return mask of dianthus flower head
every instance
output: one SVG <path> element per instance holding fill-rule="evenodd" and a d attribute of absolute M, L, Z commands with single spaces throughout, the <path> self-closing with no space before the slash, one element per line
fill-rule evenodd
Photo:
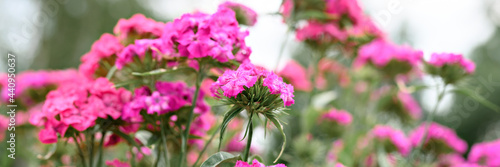
<path fill-rule="evenodd" d="M 116 63 L 119 69 L 136 60 L 136 56 L 141 60 L 151 52 L 151 59 L 155 59 L 159 62 L 174 60 L 176 64 L 181 63 L 190 64 L 185 62 L 186 61 L 197 59 L 206 59 L 214 63 L 225 63 L 229 61 L 235 61 L 240 63 L 249 61 L 249 57 L 251 53 L 251 49 L 245 44 L 245 39 L 248 35 L 248 31 L 241 30 L 237 21 L 236 16 L 234 11 L 227 7 L 220 7 L 217 12 L 212 15 L 198 12 L 190 14 L 185 14 L 171 22 L 165 24 L 162 35 L 156 39 L 145 39 L 137 40 L 123 50 L 118 56 Z"/>
<path fill-rule="evenodd" d="M 254 159 L 250 165 L 249 163 L 242 161 L 238 160 L 236 163 L 235 167 L 287 167 L 283 164 L 279 164 L 270 166 L 266 166 L 266 165 L 259 162 L 258 160 Z"/>
<path fill-rule="evenodd" d="M 255 11 L 248 7 L 244 5 L 237 3 L 229 1 L 226 1 L 226 2 L 219 5 L 219 10 L 225 10 L 220 8 L 227 8 L 234 11 L 236 15 L 236 19 L 240 25 L 241 24 L 251 26 L 255 25 L 255 24 L 257 21 L 257 14 Z"/>
<path fill-rule="evenodd" d="M 426 131 L 427 123 L 423 123 L 410 134 L 410 139 L 412 146 L 417 147 L 422 141 L 424 146 L 422 146 L 424 150 L 432 151 L 436 154 L 450 153 L 451 152 L 464 153 L 467 149 L 467 144 L 463 140 L 459 138 L 453 130 L 436 123 L 431 123 L 428 129 L 427 134 Z M 423 139 L 425 134 L 426 138 Z"/>
<path fill-rule="evenodd" d="M 40 132 L 40 140 L 44 143 L 52 143 L 57 141 L 56 132 L 63 136 L 68 128 L 72 128 L 78 131 L 83 131 L 95 125 L 98 118 L 107 119 L 117 119 L 122 115 L 123 105 L 129 101 L 131 97 L 130 93 L 123 88 L 115 89 L 113 84 L 104 78 L 99 78 L 95 81 L 91 80 L 80 83 L 71 83 L 61 86 L 47 95 L 47 99 L 44 104 L 41 113 L 35 114 L 37 119 L 32 119 L 29 121 L 38 125 L 44 124 L 45 129 Z"/>
<path fill-rule="evenodd" d="M 426 64 L 426 70 L 429 74 L 439 76 L 444 79 L 446 83 L 454 83 L 464 77 L 473 74 L 475 70 L 475 64 L 471 61 L 464 58 L 461 54 L 445 53 L 432 53 L 430 60 Z"/>
<path fill-rule="evenodd" d="M 290 82 L 291 86 L 292 84 L 296 90 L 309 91 L 313 90 L 312 89 L 312 85 L 310 81 L 309 80 L 306 69 L 301 65 L 297 62 L 292 60 L 285 65 L 285 67 L 280 70 L 277 74 L 282 77 L 286 80 Z"/>
<path fill-rule="evenodd" d="M 351 114 L 344 110 L 341 110 L 333 109 L 321 115 L 320 121 L 336 122 L 337 124 L 345 126 L 350 125 L 352 121 L 352 117 Z"/>
<path fill-rule="evenodd" d="M 477 163 L 488 166 L 500 166 L 500 139 L 493 141 L 480 143 L 473 145 L 469 154 L 468 159 L 470 162 Z"/>
<path fill-rule="evenodd" d="M 125 44 L 131 43 L 136 39 L 152 38 L 156 38 L 162 35 L 165 23 L 155 21 L 155 20 L 148 18 L 141 14 L 135 14 L 129 19 L 120 19 L 117 24 L 114 28 L 113 32 L 118 35 L 118 39 Z M 132 39 L 126 39 L 130 37 Z"/>
<path fill-rule="evenodd" d="M 344 110 L 331 109 L 331 110 L 319 116 L 318 123 L 319 126 L 317 130 L 321 131 L 321 133 L 331 138 L 335 138 L 341 136 L 349 125 L 350 125 L 352 121 L 352 117 L 351 114 Z"/>
<path fill-rule="evenodd" d="M 396 45 L 381 39 L 377 39 L 368 44 L 362 46 L 359 51 L 358 56 L 354 61 L 353 66 L 357 68 L 361 67 L 367 64 L 369 64 L 379 69 L 386 74 L 392 77 L 394 77 L 399 74 L 406 74 L 410 72 L 420 64 L 423 56 L 423 51 L 418 51 L 413 49 L 408 46 L 398 46 Z"/>
<path fill-rule="evenodd" d="M 372 136 L 379 141 L 383 142 L 384 144 L 390 144 L 390 146 L 385 145 L 387 151 L 391 152 L 392 151 L 397 151 L 402 154 L 401 155 L 405 156 L 409 154 L 411 149 L 411 144 L 409 140 L 402 131 L 393 128 L 389 126 L 380 125 L 376 125 L 374 129 L 370 132 Z"/>
<path fill-rule="evenodd" d="M 272 72 L 268 71 L 263 68 L 257 67 L 250 63 L 244 63 L 235 71 L 231 70 L 227 70 L 217 81 L 212 84 L 211 90 L 213 94 L 220 98 L 223 96 L 237 101 L 246 102 L 252 101 L 260 109 L 264 109 L 268 107 L 260 103 L 270 104 L 275 101 L 272 97 L 280 97 L 282 100 L 285 107 L 294 104 L 293 86 L 283 82 L 282 78 Z M 265 101 L 257 101 L 258 97 L 269 97 L 269 100 Z"/>
<path fill-rule="evenodd" d="M 94 78 L 101 76 L 101 77 L 106 76 L 108 69 L 109 71 L 108 67 L 101 66 L 101 63 L 105 62 L 109 64 L 109 63 L 113 64 L 112 60 L 114 59 L 113 57 L 117 55 L 124 47 L 116 37 L 110 34 L 104 33 L 100 38 L 100 39 L 94 42 L 89 52 L 82 56 L 81 61 L 81 65 L 79 66 L 79 70 L 83 75 L 89 79 Z"/>

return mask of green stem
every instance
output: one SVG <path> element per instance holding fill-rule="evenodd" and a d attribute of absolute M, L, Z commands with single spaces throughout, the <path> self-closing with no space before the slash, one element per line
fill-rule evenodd
<path fill-rule="evenodd" d="M 157 151 L 157 158 L 156 158 L 154 166 L 157 167 L 158 167 L 160 159 L 161 159 L 161 146 L 160 145 L 162 144 L 158 144 Z"/>
<path fill-rule="evenodd" d="M 80 147 L 79 143 L 76 136 L 74 135 L 72 136 L 75 141 L 76 146 L 79 152 L 79 155 L 81 159 L 83 166 L 85 167 L 87 166 L 83 152 Z"/>
<path fill-rule="evenodd" d="M 103 154 L 103 146 L 105 139 L 106 130 L 103 129 L 101 133 L 102 133 L 101 137 L 102 135 L 101 140 L 99 146 L 99 155 L 98 159 L 96 167 L 97 165 L 98 167 L 102 166 Z"/>
<path fill-rule="evenodd" d="M 445 84 L 442 90 L 439 94 L 438 97 L 437 102 L 433 109 L 427 118 L 426 123 L 425 129 L 423 137 L 419 143 L 418 148 L 417 150 L 421 150 L 426 140 L 430 127 L 431 124 L 433 120 L 433 118 L 445 94 L 447 84 Z M 439 87 L 436 88 L 439 89 Z M 439 90 L 438 91 L 439 93 Z"/>
<path fill-rule="evenodd" d="M 249 161 L 248 159 L 250 151 L 251 144 L 252 140 L 253 132 L 253 124 L 251 119 L 250 119 L 249 127 L 248 131 L 249 129 L 248 135 L 247 142 L 244 153 L 243 154 L 243 161 L 247 162 Z"/>
<path fill-rule="evenodd" d="M 187 147 L 187 142 L 189 137 L 189 133 L 192 122 L 192 121 L 194 118 L 194 110 L 196 106 L 200 89 L 201 83 L 202 80 L 204 76 L 203 77 L 202 66 L 203 65 L 200 61 L 199 66 L 199 72 L 197 73 L 196 82 L 196 88 L 194 96 L 192 102 L 191 111 L 190 109 L 189 116 L 187 122 L 186 128 L 181 136 L 182 141 L 181 148 L 180 163 L 180 167 L 184 167 L 186 161 Z"/>
<path fill-rule="evenodd" d="M 92 167 L 93 167 L 93 161 L 94 163 L 93 159 L 94 145 L 95 134 L 92 134 L 90 137 L 90 141 L 89 146 L 90 144 L 89 159 L 89 166 Z"/>
<path fill-rule="evenodd" d="M 202 156 L 208 147 L 209 145 L 218 133 L 220 131 L 221 127 L 220 125 L 218 128 L 207 142 L 207 144 L 206 142 L 203 148 L 199 154 L 199 155 L 193 166 L 196 167 L 198 162 L 200 161 Z"/>
<path fill-rule="evenodd" d="M 168 156 L 168 148 L 166 139 L 165 128 L 164 121 L 162 117 L 160 119 L 160 125 L 161 137 L 163 144 L 165 148 L 164 154 L 165 162 L 167 167 L 170 167 L 170 164 Z"/>
<path fill-rule="evenodd" d="M 304 109 L 304 111 L 300 112 L 300 116 L 301 130 L 302 133 L 308 133 L 307 122 L 307 115 L 306 117 L 307 110 L 311 107 L 307 107 L 308 106 L 312 106 L 312 100 L 317 91 L 316 84 L 316 79 L 318 76 L 319 71 L 318 70 L 317 65 L 321 59 L 323 57 L 324 53 L 322 53 L 319 55 L 313 54 L 311 57 L 310 65 L 307 67 L 312 68 L 313 68 L 313 73 L 310 78 L 312 89 L 309 95 L 306 107 Z"/>
<path fill-rule="evenodd" d="M 133 147 L 135 146 L 129 146 L 129 151 L 132 157 L 131 156 L 130 162 L 131 166 L 134 167 L 136 166 L 135 160 L 136 158 L 135 153 L 133 151 Z"/>

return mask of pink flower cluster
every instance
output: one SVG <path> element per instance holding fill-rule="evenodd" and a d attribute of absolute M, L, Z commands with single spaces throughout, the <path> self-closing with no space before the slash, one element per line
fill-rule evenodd
<path fill-rule="evenodd" d="M 168 82 L 158 81 L 155 85 L 155 91 L 152 92 L 148 87 L 141 87 L 136 89 L 132 100 L 125 105 L 123 114 L 121 118 L 125 121 L 139 123 L 143 122 L 141 111 L 145 110 L 149 114 L 157 114 L 159 115 L 176 111 L 183 107 L 191 105 L 194 95 L 195 90 L 191 87 L 189 87 L 183 82 Z M 198 115 L 193 121 L 192 127 L 190 130 L 190 135 L 202 136 L 215 124 L 215 118 L 210 112 L 210 107 L 203 99 L 203 95 L 200 91 L 194 113 Z M 188 143 L 195 144 L 200 147 L 204 144 L 202 139 L 191 139 Z M 177 117 L 173 115 L 172 121 L 176 121 Z"/>
<path fill-rule="evenodd" d="M 234 11 L 235 12 L 237 21 L 241 24 L 243 24 L 251 26 L 255 25 L 257 21 L 257 14 L 255 11 L 248 7 L 244 5 L 237 3 L 229 1 L 226 1 L 226 2 L 219 5 L 219 8 L 228 8 Z"/>
<path fill-rule="evenodd" d="M 213 83 L 211 89 L 212 93 L 218 97 L 220 97 L 219 89 L 223 90 L 223 95 L 229 98 L 235 97 L 239 94 L 245 90 L 244 86 L 249 88 L 255 85 L 258 80 L 262 80 L 263 86 L 268 87 L 270 94 L 280 94 L 280 98 L 282 98 L 285 106 L 289 106 L 294 104 L 293 94 L 294 90 L 293 86 L 289 84 L 283 82 L 282 78 L 272 72 L 260 67 L 256 67 L 250 63 L 245 63 L 240 65 L 240 66 L 236 71 L 230 70 L 225 71 L 223 75 L 219 77 L 217 81 Z"/>
<path fill-rule="evenodd" d="M 51 86 L 58 86 L 73 82 L 78 82 L 79 78 L 78 79 L 79 75 L 77 71 L 72 69 L 66 70 L 42 71 L 25 71 L 17 75 L 15 79 L 16 81 L 15 86 L 16 86 L 14 94 L 15 94 L 14 98 L 20 98 L 24 105 L 31 106 L 36 104 L 31 97 L 24 94 L 29 90 L 45 89 Z M 1 76 L 5 76 L 5 78 L 0 77 L 1 80 L 0 84 L 2 100 L 3 101 L 7 102 L 9 98 L 9 93 L 7 83 L 7 75 L 0 74 Z"/>
<path fill-rule="evenodd" d="M 157 114 L 159 115 L 167 113 L 176 111 L 182 107 L 190 105 L 194 95 L 194 89 L 189 87 L 183 82 L 168 82 L 158 81 L 155 85 L 156 91 L 152 92 L 148 87 L 143 87 L 136 89 L 134 97 L 130 102 L 126 104 L 123 116 L 121 117 L 125 120 L 141 117 L 140 113 L 143 109 L 147 111 L 147 114 Z M 210 108 L 203 100 L 203 96 L 199 96 L 195 110 L 195 113 L 200 114 L 208 112 Z"/>
<path fill-rule="evenodd" d="M 282 77 L 289 81 L 291 85 L 293 85 L 295 89 L 305 91 L 311 91 L 312 87 L 312 85 L 310 81 L 309 82 L 308 74 L 305 68 L 302 66 L 297 62 L 293 60 L 292 60 L 288 62 L 287 63 L 277 74 Z"/>
<path fill-rule="evenodd" d="M 287 167 L 283 164 L 279 164 L 270 166 L 267 166 L 259 162 L 258 160 L 254 159 L 252 162 L 252 164 L 248 164 L 247 162 L 241 161 L 237 161 L 235 167 Z"/>
<path fill-rule="evenodd" d="M 163 34 L 163 30 L 165 25 L 165 23 L 155 21 L 155 20 L 148 18 L 147 18 L 142 14 L 135 14 L 129 19 L 120 19 L 117 24 L 114 28 L 113 32 L 118 35 L 118 39 L 121 41 L 125 40 L 128 36 L 133 35 L 138 35 L 143 37 L 141 38 L 152 38 L 161 36 Z"/>
<path fill-rule="evenodd" d="M 361 67 L 367 63 L 371 63 L 375 66 L 379 68 L 383 68 L 393 60 L 401 62 L 405 62 L 414 67 L 418 66 L 421 61 L 423 56 L 423 52 L 414 50 L 408 46 L 398 46 L 384 40 L 379 39 L 373 41 L 370 43 L 365 45 L 360 48 L 358 56 L 354 61 L 353 67 Z"/>
<path fill-rule="evenodd" d="M 470 74 L 474 73 L 475 69 L 475 63 L 471 61 L 464 58 L 461 54 L 445 53 L 433 53 L 431 56 L 430 60 L 427 62 L 430 64 L 437 67 L 441 67 L 444 65 L 458 65 L 462 67 L 466 73 Z"/>
<path fill-rule="evenodd" d="M 186 57 L 190 59 L 210 57 L 220 62 L 226 62 L 230 60 L 235 60 L 241 62 L 249 61 L 248 58 L 252 50 L 246 44 L 244 39 L 248 35 L 248 31 L 241 31 L 235 16 L 235 12 L 229 8 L 225 7 L 220 7 L 217 12 L 211 15 L 202 13 L 185 14 L 172 22 L 166 23 L 162 36 L 157 39 L 148 39 L 138 40 L 119 54 L 116 63 L 119 68 L 133 61 L 133 56 L 136 55 L 143 57 L 146 50 L 151 49 L 158 53 L 153 54 L 154 58 L 160 59 L 164 56 L 173 57 Z"/>
<path fill-rule="evenodd" d="M 344 126 L 350 125 L 352 121 L 352 117 L 350 113 L 344 110 L 341 110 L 333 109 L 321 115 L 320 121 L 332 121 Z"/>
<path fill-rule="evenodd" d="M 433 122 L 429 127 L 424 143 L 424 146 L 430 142 L 431 140 L 435 140 L 440 141 L 447 145 L 447 147 L 448 147 L 456 152 L 460 153 L 464 153 L 467 149 L 467 145 L 466 142 L 459 138 L 453 130 L 436 123 Z M 427 125 L 426 123 L 423 123 L 413 131 L 410 135 L 410 140 L 413 146 L 415 147 L 419 145 L 422 140 L 423 140 Z"/>
<path fill-rule="evenodd" d="M 405 109 L 405 111 L 408 111 L 410 115 L 413 119 L 419 119 L 421 116 L 422 112 L 420 106 L 416 100 L 408 93 L 400 91 L 397 95 L 398 100 L 399 100 Z"/>
<path fill-rule="evenodd" d="M 401 130 L 393 129 L 393 128 L 389 126 L 380 125 L 376 125 L 372 131 L 371 132 L 372 135 L 377 139 L 383 141 L 390 141 L 398 150 L 401 154 L 401 155 L 405 156 L 409 154 L 411 150 L 411 145 L 410 141 Z"/>
<path fill-rule="evenodd" d="M 336 41 L 345 42 L 348 37 L 357 37 L 365 35 L 368 35 L 376 37 L 384 37 L 382 33 L 367 16 L 365 16 L 361 8 L 358 4 L 358 1 L 348 0 L 325 0 L 325 14 L 333 20 L 328 22 L 313 20 L 308 20 L 308 23 L 303 27 L 297 29 L 296 36 L 299 41 L 310 40 L 317 41 L 321 43 L 326 42 L 331 42 Z M 287 1 L 283 4 L 282 9 L 283 15 L 289 15 L 291 9 L 293 4 Z M 342 25 L 341 21 L 345 15 L 350 22 L 351 26 Z"/>
<path fill-rule="evenodd" d="M 68 128 L 73 128 L 78 131 L 83 131 L 90 127 L 94 126 L 98 118 L 106 119 L 110 117 L 113 119 L 118 119 L 122 114 L 123 105 L 129 101 L 132 94 L 123 88 L 115 89 L 113 84 L 104 78 L 99 78 L 94 81 L 86 81 L 82 83 L 66 84 L 49 93 L 40 113 L 33 114 L 30 119 L 30 123 L 37 126 L 44 126 L 44 129 L 40 131 L 39 138 L 42 143 L 53 143 L 57 142 L 57 133 L 63 136 Z"/>
<path fill-rule="evenodd" d="M 108 63 L 112 64 L 113 63 L 111 59 L 112 55 L 117 55 L 124 47 L 120 42 L 118 38 L 110 34 L 105 33 L 93 44 L 90 51 L 84 55 L 83 55 L 81 59 L 81 63 L 79 67 L 79 70 L 81 74 L 88 78 L 95 78 L 95 74 L 98 70 L 100 66 L 100 61 L 109 61 Z"/>
<path fill-rule="evenodd" d="M 500 139 L 495 141 L 494 141 L 475 144 L 471 149 L 468 159 L 470 162 L 477 163 L 481 163 L 482 165 L 493 166 L 500 166 L 500 156 L 499 152 L 500 148 Z"/>

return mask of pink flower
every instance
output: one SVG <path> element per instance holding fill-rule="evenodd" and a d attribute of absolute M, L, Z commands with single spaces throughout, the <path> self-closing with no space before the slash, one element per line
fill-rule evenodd
<path fill-rule="evenodd" d="M 479 163 L 483 165 L 492 166 L 500 166 L 500 139 L 493 141 L 480 143 L 473 145 L 469 154 L 468 160 L 471 162 L 475 163 Z"/>
<path fill-rule="evenodd" d="M 340 29 L 336 24 L 332 23 L 321 23 L 316 21 L 310 20 L 308 24 L 301 28 L 297 29 L 296 33 L 296 37 L 299 41 L 310 40 L 317 41 L 320 43 L 326 43 L 334 41 L 344 41 L 348 38 L 348 34 Z"/>
<path fill-rule="evenodd" d="M 321 121 L 330 121 L 338 123 L 339 125 L 343 125 L 345 126 L 350 125 L 352 121 L 352 117 L 351 114 L 344 110 L 341 110 L 333 109 L 328 112 L 321 115 Z"/>
<path fill-rule="evenodd" d="M 246 162 L 238 160 L 236 163 L 235 167 L 266 167 L 266 165 L 263 164 L 258 161 L 259 160 L 254 159 L 252 162 L 252 164 L 249 164 Z M 278 165 L 267 166 L 268 167 L 287 167 L 283 164 L 276 164 Z"/>
<path fill-rule="evenodd" d="M 222 96 L 221 95 L 218 90 L 222 90 L 222 95 L 223 95 L 229 98 L 234 98 L 239 94 L 245 90 L 245 87 L 250 88 L 254 86 L 257 81 L 262 79 L 262 86 L 268 87 L 270 94 L 279 94 L 283 101 L 285 106 L 289 106 L 294 104 L 293 86 L 282 81 L 282 78 L 272 72 L 268 71 L 263 68 L 256 67 L 250 63 L 244 63 L 235 71 L 231 70 L 227 70 L 223 75 L 219 77 L 217 81 L 213 83 L 211 89 L 212 93 L 218 97 Z"/>
<path fill-rule="evenodd" d="M 429 127 L 429 130 L 426 136 L 426 138 L 424 142 L 424 146 L 433 140 L 439 141 L 443 143 L 448 147 L 454 151 L 460 153 L 464 153 L 467 149 L 467 144 L 463 140 L 459 138 L 453 130 L 436 123 L 433 122 Z M 417 147 L 423 139 L 426 130 L 427 124 L 428 123 L 423 123 L 410 134 L 410 138 L 412 145 L 412 146 Z"/>
<path fill-rule="evenodd" d="M 376 125 L 374 129 L 370 133 L 377 139 L 381 141 L 386 141 L 386 140 L 393 144 L 403 156 L 407 156 L 409 153 L 411 149 L 411 144 L 409 140 L 402 131 L 394 129 L 390 126 Z"/>
<path fill-rule="evenodd" d="M 457 65 L 462 67 L 466 73 L 470 74 L 474 73 L 475 69 L 475 65 L 473 62 L 466 59 L 460 54 L 446 53 L 433 53 L 431 56 L 430 60 L 427 62 L 430 64 L 437 67 L 441 67 L 444 65 Z"/>
<path fill-rule="evenodd" d="M 418 103 L 410 94 L 401 91 L 399 92 L 398 92 L 397 96 L 399 100 L 405 109 L 405 110 L 409 112 L 410 116 L 415 119 L 417 119 L 421 117 L 421 109 Z"/>
<path fill-rule="evenodd" d="M 343 17 L 341 16 L 345 15 L 351 20 L 353 24 L 357 24 L 364 16 L 364 12 L 363 11 L 359 5 L 357 0 L 325 0 L 326 2 L 326 13 L 333 15 L 338 18 Z"/>
<path fill-rule="evenodd" d="M 105 33 L 93 44 L 89 52 L 82 56 L 81 60 L 82 64 L 80 65 L 79 70 L 85 77 L 90 78 L 95 78 L 95 73 L 100 67 L 99 63 L 103 60 L 112 60 L 109 58 L 119 53 L 124 47 L 116 37 L 110 34 Z"/>
<path fill-rule="evenodd" d="M 32 123 L 36 125 L 44 124 L 45 129 L 41 131 L 39 136 L 43 143 L 54 142 L 54 137 L 56 132 L 63 136 L 67 128 L 72 127 L 79 131 L 83 131 L 90 127 L 94 126 L 97 119 L 99 118 L 106 119 L 110 117 L 113 119 L 117 119 L 121 116 L 123 107 L 130 99 L 130 93 L 123 88 L 117 89 L 105 78 L 99 78 L 94 81 L 85 81 L 82 83 L 68 83 L 49 93 L 42 109 L 41 113 L 34 114 L 30 121 Z"/>
<path fill-rule="evenodd" d="M 104 163 L 108 166 L 115 167 L 130 167 L 130 166 L 127 162 L 123 162 L 117 159 L 113 159 L 115 160 L 109 160 Z"/>
<path fill-rule="evenodd" d="M 358 57 L 354 61 L 353 67 L 360 67 L 368 63 L 372 63 L 375 67 L 382 68 L 389 64 L 389 62 L 394 61 L 403 62 L 408 64 L 412 67 L 415 67 L 420 64 L 423 55 L 422 51 L 416 51 L 411 48 L 407 46 L 398 46 L 383 40 L 378 39 L 373 41 L 370 43 L 365 45 L 360 48 Z"/>
<path fill-rule="evenodd" d="M 234 11 L 236 15 L 236 18 L 240 24 L 242 24 L 252 26 L 257 22 L 257 14 L 255 11 L 248 7 L 244 5 L 237 3 L 229 1 L 226 1 L 226 2 L 219 5 L 219 10 L 224 10 L 220 8 L 228 8 Z"/>
<path fill-rule="evenodd" d="M 118 35 L 120 40 L 122 41 L 127 39 L 130 35 L 139 35 L 142 37 L 140 38 L 145 38 L 158 37 L 162 35 L 165 24 L 161 22 L 158 22 L 152 19 L 148 18 L 141 14 L 135 14 L 129 19 L 120 19 L 117 24 L 114 28 L 113 32 Z"/>
<path fill-rule="evenodd" d="M 283 15 L 284 19 L 283 21 L 285 22 L 287 18 L 288 19 L 290 17 L 294 7 L 293 0 L 284 0 L 282 6 L 280 8 L 280 13 Z"/>
<path fill-rule="evenodd" d="M 297 62 L 293 60 L 291 60 L 286 64 L 284 68 L 280 70 L 277 74 L 282 77 L 289 81 L 294 87 L 295 89 L 305 91 L 311 91 L 312 87 L 308 77 L 307 74 L 306 69 Z"/>

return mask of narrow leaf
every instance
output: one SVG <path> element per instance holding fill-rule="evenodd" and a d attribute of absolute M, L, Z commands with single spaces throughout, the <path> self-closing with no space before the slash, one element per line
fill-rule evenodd
<path fill-rule="evenodd" d="M 224 116 L 224 117 L 223 121 L 221 125 L 220 138 L 218 150 L 220 151 L 221 146 L 222 144 L 223 136 L 225 132 L 227 126 L 232 119 L 240 113 L 243 109 L 244 108 L 233 106 Z"/>
<path fill-rule="evenodd" d="M 283 138 L 283 142 L 281 150 L 278 156 L 274 162 L 272 163 L 276 163 L 279 159 L 284 151 L 286 144 L 286 136 L 283 130 L 283 127 L 279 120 L 273 115 L 269 115 L 265 116 L 272 122 L 273 122 L 273 123 L 281 133 Z"/>
<path fill-rule="evenodd" d="M 465 95 L 466 96 L 470 97 L 476 101 L 489 108 L 497 112 L 500 112 L 500 107 L 484 98 L 478 95 L 475 95 L 473 91 L 467 88 L 461 87 L 463 88 L 457 88 L 453 90 L 453 92 Z"/>

